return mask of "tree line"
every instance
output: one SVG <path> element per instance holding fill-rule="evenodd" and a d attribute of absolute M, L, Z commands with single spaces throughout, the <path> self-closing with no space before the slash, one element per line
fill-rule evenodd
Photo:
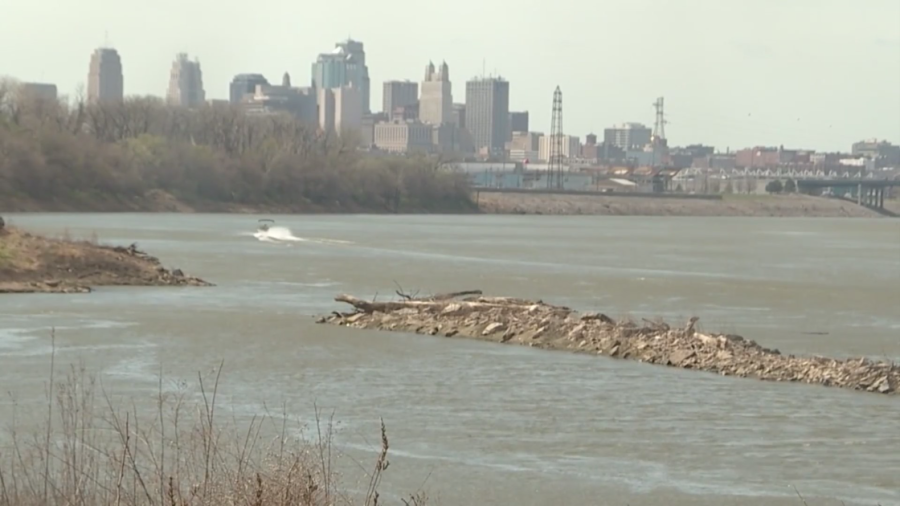
<path fill-rule="evenodd" d="M 0 207 L 3 200 L 69 204 L 70 208 L 102 209 L 102 202 L 116 208 L 117 203 L 139 202 L 152 193 L 165 192 L 181 202 L 199 207 L 266 206 L 303 210 L 391 212 L 468 210 L 474 207 L 465 176 L 440 170 L 440 160 L 425 156 L 376 156 L 359 151 L 356 136 L 327 134 L 288 115 L 250 115 L 231 105 L 209 105 L 194 109 L 168 107 L 160 98 L 135 96 L 116 103 L 88 103 L 83 100 L 51 100 L 29 92 L 9 80 L 0 81 Z"/>

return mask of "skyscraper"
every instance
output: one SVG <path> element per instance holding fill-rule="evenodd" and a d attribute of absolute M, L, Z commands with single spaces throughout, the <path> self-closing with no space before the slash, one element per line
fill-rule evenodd
<path fill-rule="evenodd" d="M 190 61 L 186 53 L 179 53 L 172 65 L 167 94 L 167 103 L 174 106 L 196 107 L 205 103 L 205 92 L 203 86 L 201 67 L 198 60 Z"/>
<path fill-rule="evenodd" d="M 87 91 L 87 97 L 90 102 L 111 102 L 122 101 L 124 97 L 122 64 L 120 56 L 114 48 L 98 48 L 92 53 L 89 68 Z"/>
<path fill-rule="evenodd" d="M 345 131 L 352 130 L 360 131 L 363 116 L 361 91 L 351 85 L 327 89 L 323 88 L 317 88 L 317 98 L 319 117 L 319 126 L 323 131 L 341 134 Z"/>
<path fill-rule="evenodd" d="M 509 118 L 510 132 L 529 132 L 529 115 L 528 111 L 521 111 L 519 112 L 509 112 Z"/>
<path fill-rule="evenodd" d="M 410 81 L 386 81 L 383 86 L 383 103 L 382 112 L 390 116 L 397 107 L 406 107 L 414 105 L 418 102 L 418 84 Z"/>
<path fill-rule="evenodd" d="M 449 74 L 449 68 L 446 62 L 442 63 L 438 73 L 433 63 L 429 62 L 426 67 L 424 80 L 421 85 L 420 108 L 420 120 L 424 123 L 439 125 L 453 122 L 452 115 L 453 111 L 452 94 L 452 89 Z"/>
<path fill-rule="evenodd" d="M 365 63 L 365 54 L 362 42 L 349 40 L 337 43 L 332 53 L 322 53 L 312 65 L 312 86 L 318 89 L 331 89 L 351 85 L 357 88 L 361 94 L 364 113 L 370 113 L 370 83 L 368 69 Z"/>
<path fill-rule="evenodd" d="M 235 104 L 240 103 L 246 95 L 255 93 L 257 85 L 268 85 L 269 83 L 263 75 L 259 74 L 238 74 L 233 79 L 229 88 L 230 103 Z"/>
<path fill-rule="evenodd" d="M 466 82 L 466 128 L 471 135 L 475 150 L 487 149 L 493 153 L 505 150 L 505 143 L 509 134 L 509 82 L 501 78 L 476 78 Z"/>

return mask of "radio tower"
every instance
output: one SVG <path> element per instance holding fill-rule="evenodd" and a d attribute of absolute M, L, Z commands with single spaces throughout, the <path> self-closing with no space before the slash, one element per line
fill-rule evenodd
<path fill-rule="evenodd" d="M 551 125 L 551 130 L 549 144 L 548 169 L 547 188 L 554 188 L 553 179 L 555 175 L 556 181 L 555 188 L 563 189 L 562 167 L 563 155 L 563 136 L 562 92 L 558 85 L 554 92 Z"/>
<path fill-rule="evenodd" d="M 653 105 L 656 111 L 656 118 L 653 132 L 653 136 L 655 140 L 665 139 L 665 124 L 668 122 L 665 120 L 664 107 L 664 98 L 659 96 Z"/>

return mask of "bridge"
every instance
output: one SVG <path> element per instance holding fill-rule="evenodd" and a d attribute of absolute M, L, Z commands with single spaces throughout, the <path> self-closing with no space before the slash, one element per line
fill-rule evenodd
<path fill-rule="evenodd" d="M 894 187 L 900 187 L 900 180 L 878 179 L 801 179 L 796 181 L 797 192 L 811 194 L 816 190 L 828 189 L 856 191 L 856 204 L 881 211 L 884 211 L 884 200 L 886 189 Z"/>

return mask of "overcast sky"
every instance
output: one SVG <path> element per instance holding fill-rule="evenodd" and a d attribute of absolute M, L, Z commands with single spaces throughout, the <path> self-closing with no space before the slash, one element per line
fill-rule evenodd
<path fill-rule="evenodd" d="M 373 109 L 381 109 L 381 82 L 392 79 L 421 80 L 428 60 L 449 62 L 455 102 L 464 102 L 465 80 L 486 71 L 510 80 L 510 109 L 530 111 L 533 131 L 549 131 L 553 89 L 560 84 L 564 96 L 564 132 L 582 136 L 619 122 L 636 121 L 653 126 L 655 97 L 665 96 L 670 146 L 704 142 L 724 150 L 759 144 L 846 151 L 853 141 L 877 136 L 900 144 L 900 0 L 517 0 L 469 0 L 428 2 L 420 0 L 343 1 L 266 0 L 258 2 L 229 0 L 0 0 L 0 73 L 26 81 L 56 82 L 62 93 L 71 93 L 85 83 L 90 53 L 107 40 L 122 54 L 126 94 L 164 94 L 173 55 L 183 51 L 200 58 L 207 98 L 227 98 L 229 80 L 236 73 L 259 72 L 276 82 L 288 70 L 295 85 L 308 85 L 312 60 L 348 36 L 364 42 L 371 79 Z"/>

